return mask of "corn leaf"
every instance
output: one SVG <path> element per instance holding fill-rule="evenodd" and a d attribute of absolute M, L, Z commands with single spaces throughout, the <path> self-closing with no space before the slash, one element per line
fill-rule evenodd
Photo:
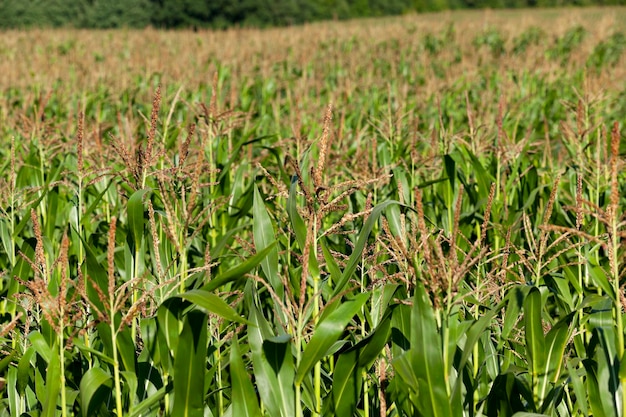
<path fill-rule="evenodd" d="M 296 372 L 296 382 L 301 383 L 304 378 L 317 362 L 323 358 L 328 350 L 337 340 L 343 332 L 346 326 L 365 303 L 369 297 L 369 293 L 361 293 L 351 300 L 345 301 L 335 310 L 318 324 L 313 334 L 302 355 L 301 361 Z"/>
<path fill-rule="evenodd" d="M 230 361 L 230 365 L 232 388 L 232 407 L 234 416 L 251 417 L 256 417 L 261 415 L 261 413 L 254 388 L 246 370 L 241 356 L 237 337 L 235 336 L 231 344 Z"/>
<path fill-rule="evenodd" d="M 423 284 L 419 281 L 415 287 L 414 304 L 412 308 L 411 323 L 412 328 L 411 341 L 411 348 L 409 352 L 411 366 L 419 387 L 419 394 L 416 406 L 421 415 L 437 417 L 454 416 L 447 390 L 448 382 L 445 378 L 442 347 L 439 334 L 435 320 L 434 312 Z"/>
<path fill-rule="evenodd" d="M 174 399 L 172 415 L 183 417 L 204 417 L 204 389 L 207 349 L 207 315 L 199 311 L 191 310 L 184 318 L 183 330 L 180 335 L 174 363 Z"/>
<path fill-rule="evenodd" d="M 81 409 L 83 417 L 93 416 L 97 406 L 106 401 L 110 393 L 113 383 L 113 379 L 110 374 L 98 367 L 92 367 L 84 374 L 80 382 L 80 393 Z"/>

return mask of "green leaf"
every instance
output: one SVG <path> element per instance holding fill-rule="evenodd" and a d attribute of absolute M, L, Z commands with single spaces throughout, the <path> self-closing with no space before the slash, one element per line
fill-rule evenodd
<path fill-rule="evenodd" d="M 177 315 L 183 307 L 180 305 L 184 302 L 178 298 L 172 298 L 163 302 L 157 311 L 157 344 L 159 352 L 160 365 L 168 374 L 172 372 L 173 357 L 178 348 L 179 339 L 179 335 L 181 328 L 182 321 L 179 321 Z"/>
<path fill-rule="evenodd" d="M 87 353 L 91 355 L 95 355 L 97 357 L 101 360 L 110 364 L 113 365 L 114 362 L 112 358 L 99 350 L 88 347 L 85 345 L 84 341 L 79 338 L 75 338 L 74 342 L 73 342 L 76 347 L 82 352 Z"/>
<path fill-rule="evenodd" d="M 231 383 L 232 389 L 232 404 L 234 416 L 241 416 L 256 417 L 261 415 L 257 397 L 254 388 L 246 370 L 240 353 L 238 341 L 235 334 L 231 345 L 230 360 Z"/>
<path fill-rule="evenodd" d="M 158 407 L 160 403 L 165 396 L 169 391 L 167 386 L 164 386 L 132 408 L 127 417 L 142 417 L 147 415 L 151 415 L 150 410 L 154 407 Z"/>
<path fill-rule="evenodd" d="M 354 415 L 356 407 L 361 395 L 362 387 L 362 379 L 360 370 L 357 365 L 358 355 L 358 350 L 349 350 L 339 356 L 334 369 L 332 387 L 334 411 L 334 415 L 341 416 L 349 416 Z"/>
<path fill-rule="evenodd" d="M 13 366 L 8 368 L 6 376 L 6 386 L 4 389 L 6 390 L 6 394 L 2 393 L 8 398 L 9 407 L 10 416 L 20 415 L 20 400 L 21 396 L 18 392 L 16 387 L 17 373 L 17 369 Z M 4 390 L 0 389 L 0 393 Z"/>
<path fill-rule="evenodd" d="M 400 206 L 396 205 L 392 205 L 387 208 L 385 214 L 386 214 L 385 218 L 388 220 L 389 228 L 395 238 L 400 237 L 406 245 L 406 232 L 402 229 L 401 214 Z"/>
<path fill-rule="evenodd" d="M 109 189 L 114 183 L 113 181 L 109 181 L 102 191 L 98 193 L 98 194 L 94 199 L 93 197 L 91 203 L 89 206 L 81 216 L 81 224 L 85 224 L 89 222 L 93 221 L 92 213 L 96 210 L 103 197 Z"/>
<path fill-rule="evenodd" d="M 175 295 L 174 297 L 182 298 L 193 303 L 193 304 L 221 317 L 232 322 L 247 324 L 249 323 L 246 319 L 242 317 L 229 305 L 221 298 L 210 292 L 198 289 L 185 292 L 186 293 Z"/>
<path fill-rule="evenodd" d="M 370 234 L 377 222 L 379 217 L 386 208 L 391 205 L 400 203 L 396 201 L 387 201 L 377 205 L 373 209 L 360 232 L 351 255 L 341 277 L 340 281 L 336 283 L 336 286 L 332 294 L 332 298 L 338 296 L 345 288 L 357 267 L 361 259 L 363 251 L 367 243 Z"/>
<path fill-rule="evenodd" d="M 546 336 L 545 340 L 546 354 L 546 368 L 544 372 L 546 379 L 553 383 L 556 383 L 560 375 L 563 362 L 565 349 L 570 338 L 572 324 L 575 317 L 575 311 L 560 319 L 557 324 L 552 327 Z"/>
<path fill-rule="evenodd" d="M 304 248 L 306 239 L 306 226 L 297 209 L 297 177 L 294 175 L 291 182 L 289 194 L 287 201 L 287 210 L 296 239 L 300 248 Z"/>
<path fill-rule="evenodd" d="M 17 370 L 17 380 L 16 389 L 22 396 L 25 392 L 28 384 L 29 383 L 31 367 L 32 367 L 31 360 L 35 353 L 35 348 L 32 346 L 25 351 L 23 355 L 20 359 L 18 363 Z"/>
<path fill-rule="evenodd" d="M 94 411 L 98 405 L 107 400 L 108 394 L 112 387 L 112 376 L 97 366 L 86 371 L 80 382 L 80 395 L 82 415 L 86 417 L 94 415 Z"/>
<path fill-rule="evenodd" d="M 527 293 L 531 288 L 525 285 L 524 285 L 520 285 L 513 288 L 509 291 L 507 296 L 508 302 L 501 332 L 502 336 L 497 347 L 501 348 L 508 338 L 511 332 L 518 322 L 519 320 L 519 316 L 523 303 L 523 301 L 526 297 Z"/>
<path fill-rule="evenodd" d="M 319 242 L 323 253 L 324 259 L 326 262 L 326 267 L 330 275 L 331 282 L 338 282 L 341 278 L 341 271 L 334 256 L 330 251 L 326 242 L 326 237 L 321 238 Z"/>
<path fill-rule="evenodd" d="M 254 373 L 257 388 L 262 401 L 270 416 L 291 417 L 295 415 L 294 362 L 290 347 L 290 339 L 279 339 L 273 338 L 268 323 L 255 306 L 250 307 L 250 321 L 254 324 L 248 328 L 248 337 L 252 354 Z M 271 339 L 274 345 L 280 342 L 285 346 L 269 346 L 264 342 Z M 282 353 L 282 358 L 278 353 Z M 280 363 L 280 367 L 276 366 Z"/>
<path fill-rule="evenodd" d="M 58 164 L 55 170 L 51 172 L 49 172 L 44 176 L 46 177 L 45 184 L 42 184 L 39 190 L 40 193 L 37 199 L 31 203 L 27 210 L 25 210 L 25 213 L 30 213 L 31 210 L 36 210 L 40 204 L 42 200 L 46 197 L 50 190 L 49 187 L 52 182 L 57 180 L 62 170 L 65 168 L 63 164 Z M 22 219 L 15 228 L 13 232 L 13 238 L 21 236 L 24 227 L 29 223 L 32 218 L 28 215 L 22 217 Z M 29 181 L 30 185 L 33 183 Z"/>
<path fill-rule="evenodd" d="M 332 388 L 334 408 L 335 415 L 353 415 L 356 409 L 356 405 L 360 401 L 360 397 L 362 385 L 362 371 L 370 367 L 388 341 L 391 329 L 391 310 L 388 310 L 380 324 L 373 332 L 354 346 L 339 355 L 333 374 L 333 381 Z"/>
<path fill-rule="evenodd" d="M 463 352 L 457 369 L 463 369 L 473 352 L 474 347 L 491 323 L 494 318 L 500 311 L 507 300 L 504 300 L 482 315 L 478 321 L 474 322 L 466 333 L 465 342 L 463 346 Z M 461 387 L 463 382 L 463 378 L 457 378 L 452 391 L 451 403 L 453 408 L 458 408 L 461 401 Z M 479 358 L 474 358 L 474 360 L 479 360 Z"/>
<path fill-rule="evenodd" d="M 586 391 L 584 387 L 583 378 L 579 371 L 572 362 L 574 361 L 568 361 L 567 364 L 568 373 L 568 377 L 571 382 L 575 396 L 577 400 L 576 405 L 583 415 L 588 415 L 588 409 L 587 396 Z"/>
<path fill-rule="evenodd" d="M 136 347 L 132 338 L 131 329 L 128 327 L 126 327 L 119 332 L 118 333 L 116 339 L 116 345 L 122 361 L 123 366 L 126 371 L 134 372 L 136 367 L 135 365 L 136 361 Z"/>
<path fill-rule="evenodd" d="M 131 232 L 131 236 L 133 237 L 133 244 L 135 249 L 141 246 L 141 241 L 144 235 L 144 206 L 143 199 L 146 194 L 153 190 L 150 188 L 145 188 L 137 191 L 132 194 L 128 201 L 127 208 L 128 222 L 128 226 Z"/>
<path fill-rule="evenodd" d="M 56 413 L 57 403 L 59 398 L 61 375 L 61 367 L 59 355 L 53 354 L 47 365 L 46 372 L 45 393 L 45 397 L 42 402 L 43 408 L 41 415 L 45 417 L 55 417 Z"/>
<path fill-rule="evenodd" d="M 253 233 L 255 245 L 257 252 L 270 246 L 274 247 L 262 261 L 261 266 L 262 270 L 278 297 L 282 299 L 284 292 L 283 284 L 278 273 L 278 251 L 274 244 L 276 240 L 272 221 L 266 209 L 264 201 L 259 192 L 255 183 L 254 188 L 253 219 Z"/>
<path fill-rule="evenodd" d="M 51 362 L 56 353 L 48 344 L 42 334 L 38 332 L 33 332 L 27 337 L 36 351 L 47 363 Z"/>
<path fill-rule="evenodd" d="M 186 316 L 176 352 L 174 366 L 174 399 L 172 415 L 183 417 L 204 417 L 204 389 L 207 349 L 207 315 L 199 311 L 192 310 Z"/>
<path fill-rule="evenodd" d="M 90 304 L 94 306 L 101 311 L 104 311 L 104 305 L 100 297 L 100 294 L 107 294 L 108 278 L 107 271 L 103 268 L 98 259 L 98 250 L 87 243 L 77 230 L 74 231 L 81 241 L 85 250 L 85 261 L 83 264 L 83 272 L 85 279 L 85 288 Z"/>
<path fill-rule="evenodd" d="M 365 303 L 369 297 L 369 293 L 361 293 L 351 300 L 345 301 L 335 310 L 321 321 L 318 325 L 304 351 L 296 375 L 296 382 L 300 384 L 308 372 L 312 369 L 315 364 L 325 356 L 327 351 L 337 340 L 343 332 L 346 326 Z"/>
<path fill-rule="evenodd" d="M 0 239 L 4 248 L 4 253 L 8 256 L 9 260 L 9 265 L 15 265 L 15 257 L 14 242 L 11 235 L 8 220 L 4 218 L 0 218 Z"/>
<path fill-rule="evenodd" d="M 423 284 L 419 281 L 415 288 L 414 304 L 412 310 L 411 323 L 412 327 L 410 357 L 412 370 L 419 385 L 419 394 L 417 407 L 422 415 L 429 416 L 454 416 L 447 392 L 447 382 L 445 378 L 442 348 L 433 310 Z"/>
<path fill-rule="evenodd" d="M 453 194 L 455 190 L 456 172 L 456 163 L 452 156 L 448 154 L 444 154 L 444 166 L 452 192 Z"/>
<path fill-rule="evenodd" d="M 259 265 L 264 258 L 273 250 L 276 243 L 274 243 L 260 251 L 235 267 L 223 273 L 218 275 L 208 283 L 203 286 L 201 290 L 208 291 L 212 291 L 226 284 L 237 280 Z"/>
<path fill-rule="evenodd" d="M 528 294 L 524 302 L 524 320 L 526 348 L 527 356 L 530 364 L 533 387 L 538 387 L 539 378 L 544 375 L 546 364 L 546 347 L 545 338 L 542 325 L 542 305 L 541 294 L 537 288 L 532 288 Z M 538 396 L 540 403 L 535 405 L 539 408 L 544 397 Z"/>
<path fill-rule="evenodd" d="M 586 388 L 587 396 L 593 415 L 615 417 L 614 409 L 612 406 L 612 401 L 606 399 L 604 385 L 603 383 L 601 388 L 596 364 L 589 360 L 583 362 L 586 370 Z"/>

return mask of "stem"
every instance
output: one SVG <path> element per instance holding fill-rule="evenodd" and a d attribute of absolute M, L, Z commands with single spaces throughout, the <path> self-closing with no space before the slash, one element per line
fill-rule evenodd
<path fill-rule="evenodd" d="M 313 410 L 312 416 L 319 416 L 321 411 L 321 361 L 318 361 L 314 367 L 314 392 L 315 410 Z M 319 272 L 316 268 L 312 273 L 313 283 L 313 302 L 314 306 L 313 313 L 313 320 L 316 327 L 318 323 L 320 310 L 319 294 L 320 277 Z M 317 213 L 315 213 L 313 217 L 313 235 L 312 252 L 315 257 L 317 253 Z"/>
<path fill-rule="evenodd" d="M 59 350 L 60 364 L 61 370 L 60 377 L 61 405 L 62 417 L 67 417 L 67 410 L 66 383 L 64 362 L 65 358 L 64 351 L 65 349 L 63 337 L 64 329 L 63 322 L 61 322 L 60 327 L 58 338 Z"/>
<path fill-rule="evenodd" d="M 615 296 L 615 307 L 617 334 L 617 355 L 618 361 L 624 361 L 624 329 L 622 311 L 622 299 L 620 295 L 621 290 L 619 277 L 618 254 L 619 245 L 618 236 L 618 214 L 613 211 L 611 224 L 611 240 L 609 243 L 612 247 L 612 274 Z M 622 394 L 621 403 L 621 417 L 626 416 L 626 378 L 620 371 L 620 382 Z M 616 207 L 613 207 L 612 211 L 616 210 Z"/>
<path fill-rule="evenodd" d="M 296 354 L 296 370 L 300 365 L 301 358 L 302 352 L 302 329 L 303 327 L 301 322 L 303 314 L 301 314 L 298 318 L 296 325 L 296 334 L 295 338 Z M 303 415 L 301 395 L 301 383 L 297 381 L 294 382 L 295 388 L 295 417 L 302 417 Z"/>
<path fill-rule="evenodd" d="M 112 337 L 113 364 L 114 370 L 115 397 L 116 405 L 116 413 L 118 417 L 122 417 L 123 415 L 121 388 L 120 369 L 117 348 L 116 340 L 117 336 L 117 330 L 114 323 L 114 317 L 111 317 L 111 322 L 110 326 Z M 113 305 L 111 305 L 111 310 L 113 313 Z"/>
<path fill-rule="evenodd" d="M 302 417 L 303 415 L 301 401 L 301 384 L 297 382 L 295 384 L 295 407 L 296 405 L 295 416 L 298 417 Z"/>
<path fill-rule="evenodd" d="M 364 404 L 364 412 L 363 416 L 365 417 L 369 417 L 370 416 L 369 407 L 369 385 L 367 379 L 368 375 L 365 369 L 362 372 L 362 376 L 364 383 L 363 382 L 364 396 L 363 400 Z"/>
<path fill-rule="evenodd" d="M 217 374 L 216 379 L 217 377 L 218 405 L 218 410 L 219 416 L 224 416 L 224 406 L 223 389 L 221 367 L 221 358 L 219 344 L 214 354 L 217 368 Z"/>
<path fill-rule="evenodd" d="M 135 242 L 136 247 L 135 248 L 134 262 L 133 269 L 133 276 L 130 280 L 135 279 L 139 276 L 139 249 L 137 246 L 137 242 Z M 133 342 L 137 341 L 137 337 L 138 318 L 133 316 L 131 328 L 131 333 Z M 132 298 L 133 304 L 137 303 L 139 298 L 139 294 L 135 285 Z"/>

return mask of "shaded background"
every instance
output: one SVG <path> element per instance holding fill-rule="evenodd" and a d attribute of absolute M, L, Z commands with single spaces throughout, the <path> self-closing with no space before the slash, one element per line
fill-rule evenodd
<path fill-rule="evenodd" d="M 327 19 L 342 19 L 403 14 L 413 12 L 435 11 L 448 9 L 479 8 L 555 7 L 573 5 L 625 5 L 626 0 L 321 0 L 315 1 L 301 0 L 142 0 L 110 1 L 106 0 L 0 0 L 0 28 L 54 27 L 109 28 L 125 27 L 140 28 L 151 26 L 159 28 L 224 28 L 232 26 L 260 27 L 289 25 Z"/>

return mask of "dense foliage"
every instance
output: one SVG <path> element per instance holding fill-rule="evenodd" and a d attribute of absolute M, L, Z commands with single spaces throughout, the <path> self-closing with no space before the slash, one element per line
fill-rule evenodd
<path fill-rule="evenodd" d="M 280 29 L 200 32 L 36 30 L 7 32 L 0 40 L 0 340 L 0 416 L 43 416 L 406 417 L 626 415 L 625 279 L 626 251 L 626 186 L 624 120 L 626 112 L 626 20 L 622 9 L 589 9 L 546 14 L 454 13 L 436 21 L 416 15 L 364 22 L 325 23 Z"/>
<path fill-rule="evenodd" d="M 235 25 L 260 27 L 289 25 L 321 20 L 394 15 L 406 13 L 465 8 L 494 8 L 551 7 L 571 5 L 615 5 L 626 4 L 625 0 L 318 0 L 314 1 L 304 0 L 133 0 L 115 1 L 93 0 L 0 0 L 0 28 L 52 27 L 103 28 L 116 28 L 120 27 L 141 28 L 152 26 L 160 28 L 223 28 Z"/>

